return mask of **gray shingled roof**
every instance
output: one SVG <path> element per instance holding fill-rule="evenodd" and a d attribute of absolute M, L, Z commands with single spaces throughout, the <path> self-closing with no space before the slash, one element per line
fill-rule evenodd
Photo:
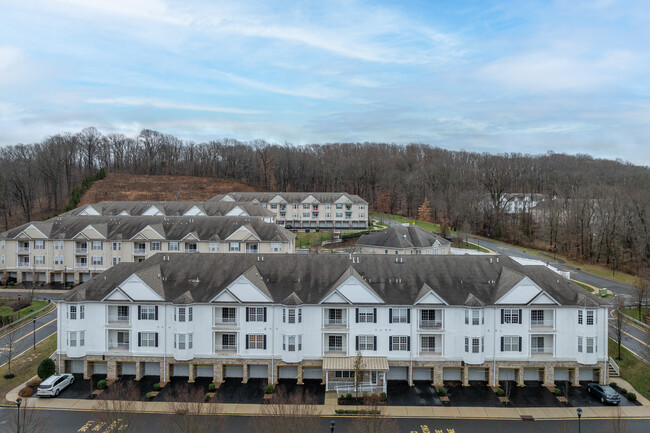
<path fill-rule="evenodd" d="M 397 226 L 384 231 L 362 235 L 355 244 L 362 246 L 396 248 L 418 248 L 431 247 L 437 239 L 442 246 L 450 245 L 450 241 L 421 227 L 414 225 L 407 226 Z"/>
<path fill-rule="evenodd" d="M 321 203 L 334 203 L 343 196 L 347 197 L 351 202 L 358 204 L 367 204 L 367 202 L 357 195 L 350 194 L 343 192 L 232 192 L 214 197 L 209 201 L 220 201 L 227 196 L 238 202 L 249 202 L 256 200 L 261 203 L 267 203 L 277 196 L 280 196 L 290 203 L 301 202 L 310 196 L 312 196 Z"/>
<path fill-rule="evenodd" d="M 244 226 L 257 235 L 264 241 L 290 241 L 296 237 L 293 233 L 273 223 L 268 223 L 259 218 L 253 217 L 171 217 L 153 216 L 121 217 L 99 216 L 68 216 L 64 217 L 56 217 L 46 221 L 36 221 L 25 224 L 0 234 L 0 239 L 13 239 L 32 224 L 50 239 L 58 239 L 62 240 L 71 239 L 90 225 L 103 235 L 108 240 L 127 240 L 132 238 L 149 225 L 167 240 L 181 240 L 191 233 L 200 240 L 225 240 L 240 227 Z"/>
<path fill-rule="evenodd" d="M 162 284 L 165 300 L 179 302 L 190 299 L 199 303 L 209 302 L 244 273 L 276 302 L 318 304 L 336 285 L 344 275 L 359 275 L 377 295 L 390 305 L 412 305 L 423 295 L 422 290 L 426 284 L 449 305 L 490 305 L 500 298 L 505 283 L 499 280 L 505 269 L 514 271 L 509 276 L 517 274 L 528 277 L 562 305 L 600 305 L 601 301 L 544 266 L 524 266 L 507 257 L 497 256 L 442 256 L 427 255 L 403 257 L 403 263 L 396 263 L 393 256 L 377 255 L 354 255 L 354 262 L 346 255 L 173 254 L 169 255 L 158 254 L 141 263 L 120 264 L 72 290 L 64 299 L 77 301 L 83 299 L 100 301 L 132 274 L 140 275 L 145 272 L 148 278 L 155 274 Z M 508 284 L 512 289 L 519 280 L 510 277 Z"/>
<path fill-rule="evenodd" d="M 264 208 L 260 205 L 249 202 L 231 202 L 225 201 L 221 202 L 215 201 L 204 202 L 192 201 L 103 201 L 103 202 L 82 206 L 60 215 L 61 216 L 67 216 L 78 215 L 88 207 L 92 207 L 102 215 L 109 216 L 117 216 L 126 211 L 131 216 L 140 216 L 152 207 L 156 208 L 166 216 L 182 216 L 195 206 L 208 216 L 224 216 L 237 206 L 242 209 L 251 216 L 264 217 L 272 217 L 276 215 L 269 210 Z"/>

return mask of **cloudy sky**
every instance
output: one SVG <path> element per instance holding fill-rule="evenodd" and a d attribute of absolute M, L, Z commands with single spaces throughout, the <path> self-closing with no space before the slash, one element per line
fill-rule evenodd
<path fill-rule="evenodd" d="M 344 141 L 423 142 L 448 148 L 493 152 L 543 153 L 547 151 L 581 153 L 650 165 L 650 6 L 646 0 L 470 1 L 282 1 L 63 0 L 0 1 L 0 144 L 37 141 L 50 134 L 95 126 L 103 132 L 135 133 L 144 127 L 195 140 L 230 137 L 302 144 Z"/>

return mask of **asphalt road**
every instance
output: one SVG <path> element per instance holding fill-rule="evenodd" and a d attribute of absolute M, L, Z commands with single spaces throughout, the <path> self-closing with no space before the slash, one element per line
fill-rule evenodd
<path fill-rule="evenodd" d="M 34 342 L 38 343 L 53 334 L 57 331 L 57 307 L 45 315 L 40 317 L 34 321 L 29 321 L 20 327 L 10 333 L 4 333 L 0 338 L 0 366 L 6 364 L 8 357 L 8 349 L 11 339 L 11 334 L 13 334 L 13 346 L 12 359 L 33 348 Z M 37 331 L 34 333 L 34 328 Z"/>
<path fill-rule="evenodd" d="M 519 433 L 543 433 L 569 431 L 578 431 L 578 420 L 567 420 L 530 421 L 481 419 L 400 419 L 395 419 L 397 426 L 396 433 L 434 433 L 438 431 L 445 433 L 492 433 L 512 431 Z M 54 433 L 89 432 L 105 433 L 119 431 L 119 426 L 109 428 L 94 420 L 92 412 L 72 411 L 59 411 L 45 410 L 40 412 L 43 424 L 47 426 L 47 431 Z M 142 414 L 137 416 L 138 431 L 143 433 L 167 431 L 169 415 L 151 414 Z M 320 418 L 318 427 L 314 432 L 330 432 L 330 421 L 335 420 L 335 433 L 355 433 L 359 431 L 352 424 L 353 418 L 333 416 Z M 252 417 L 242 416 L 226 416 L 223 420 L 224 433 L 236 433 L 257 431 L 251 424 Z M 581 420 L 582 432 L 613 432 L 610 420 Z M 647 432 L 650 421 L 646 419 L 627 420 L 627 433 Z M 0 410 L 0 430 L 11 426 L 10 418 L 14 416 L 16 409 L 4 409 Z"/>

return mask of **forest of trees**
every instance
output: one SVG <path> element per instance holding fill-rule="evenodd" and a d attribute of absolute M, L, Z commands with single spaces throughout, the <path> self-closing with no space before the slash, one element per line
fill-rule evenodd
<path fill-rule="evenodd" d="M 606 264 L 635 273 L 642 272 L 650 261 L 650 172 L 647 168 L 617 161 L 595 159 L 587 155 L 545 154 L 540 155 L 506 154 L 493 155 L 443 149 L 423 144 L 400 145 L 381 143 L 339 143 L 300 146 L 275 144 L 260 140 L 249 142 L 225 139 L 201 143 L 183 141 L 173 136 L 145 129 L 134 138 L 120 134 L 103 135 L 94 128 L 87 128 L 78 133 L 65 133 L 47 137 L 39 143 L 0 147 L 0 223 L 4 229 L 30 220 L 47 217 L 63 210 L 74 187 L 103 167 L 114 173 L 187 175 L 238 180 L 262 190 L 295 191 L 344 191 L 361 196 L 370 202 L 375 211 L 417 217 L 419 209 L 427 199 L 432 219 L 454 229 L 557 252 L 581 260 Z M 538 211 L 510 215 L 505 212 L 503 197 L 508 192 L 545 194 L 547 199 Z"/>

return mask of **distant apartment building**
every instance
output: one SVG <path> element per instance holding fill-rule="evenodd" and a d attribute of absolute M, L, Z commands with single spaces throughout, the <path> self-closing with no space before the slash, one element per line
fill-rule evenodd
<path fill-rule="evenodd" d="M 209 378 L 218 384 L 229 379 L 243 383 L 254 377 L 276 383 L 279 379 L 316 380 L 330 390 L 353 389 L 356 354 L 362 354 L 363 390 L 385 391 L 387 381 L 428 381 L 436 386 L 455 380 L 467 385 L 477 380 L 494 387 L 501 381 L 534 381 L 550 387 L 560 380 L 576 384 L 584 380 L 606 383 L 608 356 L 608 305 L 544 266 L 525 266 L 503 256 L 441 256 L 333 255 L 159 254 L 141 263 L 124 263 L 72 290 L 59 302 L 57 362 L 61 371 L 85 374 L 106 374 L 110 380 L 122 375 L 155 376 L 157 380 Z"/>
<path fill-rule="evenodd" d="M 368 203 L 359 196 L 345 193 L 333 193 L 315 192 L 309 193 L 287 192 L 232 192 L 227 194 L 214 197 L 211 201 L 222 202 L 250 202 L 257 203 L 275 214 L 276 223 L 289 229 L 364 229 L 368 228 L 369 214 Z"/>
<path fill-rule="evenodd" d="M 295 235 L 282 227 L 255 217 L 198 217 L 192 216 L 174 217 L 152 216 L 65 216 L 43 221 L 30 222 L 0 234 L 0 275 L 4 281 L 78 284 L 115 265 L 124 262 L 140 262 L 157 253 L 295 253 Z"/>
<path fill-rule="evenodd" d="M 242 203 L 226 201 L 217 202 L 171 201 L 103 201 L 103 202 L 81 206 L 60 216 L 164 216 L 172 217 L 181 216 L 237 216 L 256 217 L 268 222 L 275 222 L 275 213 L 257 204 L 249 202 Z"/>
<path fill-rule="evenodd" d="M 364 254 L 381 254 L 438 255 L 444 255 L 451 254 L 451 242 L 444 238 L 430 231 L 415 225 L 410 225 L 406 226 L 396 226 L 384 231 L 362 235 L 356 243 L 355 248 L 356 252 Z"/>
<path fill-rule="evenodd" d="M 505 193 L 501 195 L 500 203 L 505 213 L 509 214 L 513 214 L 527 212 L 534 212 L 535 208 L 546 200 L 547 196 L 542 194 L 512 193 Z M 483 202 L 484 206 L 493 207 L 492 201 L 487 198 Z"/>

